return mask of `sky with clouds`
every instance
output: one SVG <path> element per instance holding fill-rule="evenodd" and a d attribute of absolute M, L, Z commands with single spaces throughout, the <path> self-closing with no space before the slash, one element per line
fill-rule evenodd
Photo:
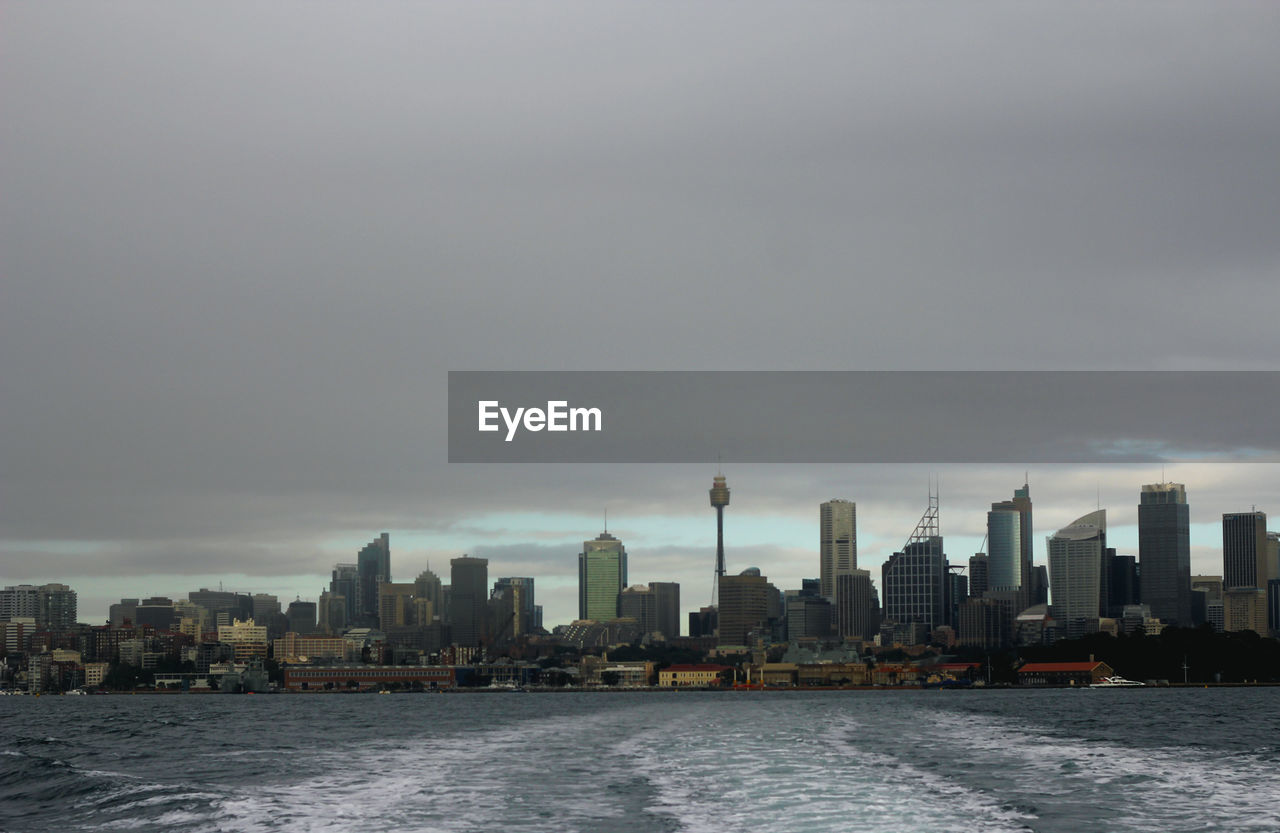
<path fill-rule="evenodd" d="M 315 599 L 330 567 L 385 529 L 392 533 L 393 574 L 404 579 L 464 552 L 491 558 L 490 575 L 535 575 L 548 624 L 576 615 L 576 551 L 604 522 L 628 544 L 632 581 L 681 580 L 686 609 L 709 602 L 714 530 L 705 465 L 448 465 L 446 375 L 449 369 L 1276 369 L 1280 193 L 1280 8 L 1266 3 L 680 4 L 125 4 L 5 4 L 0 69 L 0 583 L 66 581 L 79 591 L 82 621 L 100 621 L 119 596 L 176 595 L 210 584 Z M 1023 467 L 733 465 L 726 533 L 730 569 L 756 565 L 783 587 L 817 574 L 817 503 L 835 496 L 859 502 L 860 565 L 873 570 L 906 538 L 925 505 L 929 476 L 941 478 L 943 530 L 953 561 L 980 546 L 987 505 L 1022 485 Z M 1031 469 L 1038 561 L 1046 534 L 1100 504 L 1109 509 L 1113 543 L 1135 552 L 1137 489 L 1161 478 L 1155 466 L 1122 465 Z M 1218 572 L 1221 512 L 1280 508 L 1275 465 L 1176 465 L 1165 476 L 1188 484 L 1196 572 Z M 1016 403 L 1002 403 L 990 419 L 1016 422 Z"/>

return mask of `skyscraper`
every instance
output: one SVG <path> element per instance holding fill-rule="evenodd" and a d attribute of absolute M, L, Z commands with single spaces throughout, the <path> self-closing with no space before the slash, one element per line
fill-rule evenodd
<path fill-rule="evenodd" d="M 649 587 L 654 594 L 655 602 L 655 618 L 656 630 L 664 635 L 668 640 L 680 637 L 680 584 L 675 582 L 650 582 Z"/>
<path fill-rule="evenodd" d="M 288 631 L 300 634 L 310 634 L 316 632 L 317 620 L 317 603 L 296 599 L 289 603 L 287 610 L 288 623 Z"/>
<path fill-rule="evenodd" d="M 498 578 L 494 586 L 495 591 L 505 591 L 509 588 L 520 588 L 512 592 L 511 597 L 519 602 L 518 622 L 514 628 L 507 628 L 509 632 L 515 635 L 520 635 L 528 633 L 535 629 L 535 579 L 531 577 L 515 577 L 510 576 Z"/>
<path fill-rule="evenodd" d="M 342 602 L 343 608 L 341 620 L 343 628 L 356 625 L 361 595 L 361 582 L 358 565 L 353 563 L 336 563 L 332 571 L 329 591 L 331 595 L 331 604 L 335 604 L 339 598 Z M 332 612 L 326 617 L 321 617 L 324 622 L 333 623 L 337 621 Z"/>
<path fill-rule="evenodd" d="M 1069 636 L 1077 636 L 1085 632 L 1085 623 L 1100 616 L 1102 602 L 1101 593 L 1101 575 L 1106 532 L 1106 510 L 1097 510 L 1080 518 L 1048 538 L 1050 585 L 1054 617 L 1066 624 Z"/>
<path fill-rule="evenodd" d="M 656 601 L 655 596 L 650 587 L 643 585 L 635 585 L 625 588 L 619 595 L 618 605 L 620 618 L 629 618 L 637 620 L 641 634 L 648 634 L 656 630 Z"/>
<path fill-rule="evenodd" d="M 728 646 L 747 646 L 750 633 L 763 631 L 768 628 L 771 585 L 757 568 L 749 568 L 736 575 L 723 577 L 719 586 L 719 635 L 718 644 Z"/>
<path fill-rule="evenodd" d="M 1033 543 L 1032 504 L 1029 494 L 1029 486 L 1025 481 L 1023 487 L 1016 489 L 1011 500 L 992 503 L 988 519 L 988 535 L 992 534 L 992 513 L 1001 513 L 996 519 L 996 529 L 1001 537 L 1002 552 L 998 559 L 994 546 L 989 547 L 989 572 L 988 589 L 999 590 L 1016 590 L 1020 592 L 1019 607 L 1025 607 L 1032 603 Z M 1017 513 L 1016 537 L 1010 538 L 1013 521 L 1009 513 Z"/>
<path fill-rule="evenodd" d="M 1267 517 L 1264 512 L 1255 512 L 1223 514 L 1223 560 L 1224 564 L 1223 585 L 1226 590 L 1248 587 L 1265 590 L 1269 578 L 1267 558 L 1268 549 L 1266 525 Z M 1143 591 L 1145 600 L 1148 581 L 1145 562 L 1143 568 Z"/>
<path fill-rule="evenodd" d="M 1184 485 L 1178 482 L 1142 485 L 1138 510 L 1139 561 L 1141 576 L 1141 602 L 1149 606 L 1152 618 L 1185 627 L 1191 627 L 1189 512 Z"/>
<path fill-rule="evenodd" d="M 977 553 L 969 559 L 969 593 L 972 598 L 982 598 L 990 587 L 989 580 L 989 557 L 984 553 Z"/>
<path fill-rule="evenodd" d="M 819 517 L 820 525 L 820 540 L 819 545 L 821 594 L 831 602 L 836 598 L 836 576 L 849 573 L 857 568 L 856 515 L 856 503 L 847 500 L 833 499 L 820 505 Z"/>
<path fill-rule="evenodd" d="M 895 553 L 882 566 L 883 612 L 886 621 L 896 624 L 921 624 L 927 632 L 941 625 L 949 624 L 947 613 L 947 566 L 938 521 L 938 497 L 931 493 L 929 507 L 901 551 Z"/>
<path fill-rule="evenodd" d="M 579 555 L 579 618 L 600 621 L 610 620 L 618 617 L 618 595 L 627 584 L 627 558 L 625 548 L 620 540 L 605 531 L 595 539 L 584 542 L 583 550 Z"/>
<path fill-rule="evenodd" d="M 1014 508 L 997 508 L 997 503 L 987 515 L 988 543 L 988 590 L 1020 590 L 1024 584 L 1021 525 L 1021 514 Z"/>
<path fill-rule="evenodd" d="M 414 592 L 415 602 L 420 608 L 425 607 L 419 619 L 418 624 L 427 625 L 436 619 L 444 620 L 446 613 L 444 609 L 442 583 L 439 577 L 428 568 L 423 570 L 414 581 L 415 588 Z"/>
<path fill-rule="evenodd" d="M 451 560 L 451 588 L 449 604 L 450 618 L 454 644 L 463 647 L 477 647 L 487 638 L 488 598 L 487 559 L 470 557 L 465 555 Z"/>
<path fill-rule="evenodd" d="M 1223 514 L 1224 608 L 1224 629 L 1230 631 L 1252 630 L 1262 635 L 1267 634 L 1267 591 L 1272 569 L 1270 554 L 1271 549 L 1266 529 L 1267 520 L 1265 512 L 1255 512 Z"/>
<path fill-rule="evenodd" d="M 870 574 L 867 570 L 854 569 L 836 576 L 836 597 L 835 610 L 837 634 L 842 638 L 850 638 L 866 640 L 873 637 L 879 626 Z"/>
<path fill-rule="evenodd" d="M 359 551 L 357 564 L 360 577 L 360 608 L 358 612 L 361 622 L 370 627 L 377 623 L 379 600 L 379 583 L 392 581 L 390 566 L 389 533 L 384 532 Z"/>

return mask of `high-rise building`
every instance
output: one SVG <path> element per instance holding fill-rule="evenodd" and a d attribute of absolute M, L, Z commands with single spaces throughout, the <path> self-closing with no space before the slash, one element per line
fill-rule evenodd
<path fill-rule="evenodd" d="M 281 612 L 281 605 L 277 596 L 269 594 L 255 594 L 251 596 L 252 610 L 252 617 L 258 624 L 264 624 L 273 613 Z"/>
<path fill-rule="evenodd" d="M 718 611 L 715 605 L 701 607 L 698 611 L 692 611 L 688 614 L 689 634 L 690 638 L 701 638 L 714 636 L 718 629 Z"/>
<path fill-rule="evenodd" d="M 336 593 L 330 590 L 326 590 L 321 593 L 318 605 L 318 628 L 326 634 L 340 634 L 345 631 L 348 625 L 347 613 L 348 607 L 348 599 L 340 593 Z"/>
<path fill-rule="evenodd" d="M 943 625 L 949 625 L 947 593 L 948 586 L 947 565 L 938 524 L 938 497 L 931 494 L 929 507 L 901 551 L 895 553 L 882 566 L 883 613 L 885 621 L 895 625 L 918 624 L 926 634 Z"/>
<path fill-rule="evenodd" d="M 520 635 L 535 631 L 535 579 L 531 577 L 500 577 L 494 584 L 495 590 L 505 590 L 509 588 L 520 588 L 513 595 L 519 602 L 518 622 L 514 628 L 508 628 L 508 631 Z"/>
<path fill-rule="evenodd" d="M 389 533 L 383 532 L 380 536 L 362 548 L 358 554 L 357 564 L 360 580 L 360 607 L 357 613 L 359 621 L 366 626 L 375 626 L 377 622 L 379 599 L 379 584 L 392 581 L 390 565 Z"/>
<path fill-rule="evenodd" d="M 584 542 L 583 550 L 579 555 L 579 619 L 601 621 L 607 621 L 618 617 L 618 596 L 627 584 L 627 557 L 625 548 L 620 540 L 604 531 L 596 539 Z"/>
<path fill-rule="evenodd" d="M 39 588 L 34 585 L 12 585 L 0 590 L 0 621 L 9 621 L 16 618 L 30 618 L 34 620 L 38 620 L 40 607 Z"/>
<path fill-rule="evenodd" d="M 299 598 L 289 603 L 286 613 L 288 620 L 288 631 L 302 635 L 313 634 L 317 628 L 317 603 L 309 601 L 304 601 Z"/>
<path fill-rule="evenodd" d="M 1152 617 L 1166 623 L 1191 627 L 1189 513 L 1184 484 L 1167 482 L 1142 486 L 1138 511 L 1139 562 L 1142 576 L 1141 601 L 1150 607 Z"/>
<path fill-rule="evenodd" d="M 726 646 L 747 646 L 751 634 L 766 631 L 769 627 L 770 585 L 758 568 L 749 568 L 736 575 L 722 577 L 719 586 L 719 633 L 718 644 Z"/>
<path fill-rule="evenodd" d="M 344 606 L 342 618 L 343 628 L 356 625 L 359 620 L 360 601 L 362 593 L 361 580 L 358 564 L 353 563 L 338 563 L 333 566 L 329 591 L 333 598 L 342 598 Z"/>
<path fill-rule="evenodd" d="M 819 505 L 820 540 L 819 545 L 821 594 L 830 601 L 834 602 L 836 597 L 836 576 L 849 573 L 857 568 L 856 503 L 840 499 L 833 499 Z"/>
<path fill-rule="evenodd" d="M 678 638 L 681 634 L 680 625 L 680 584 L 675 582 L 650 582 L 649 589 L 654 593 L 655 607 L 655 630 L 660 633 L 669 640 Z"/>
<path fill-rule="evenodd" d="M 834 607 L 826 598 L 817 593 L 809 594 L 795 590 L 786 592 L 785 601 L 787 628 L 787 638 L 792 641 L 809 638 L 828 639 L 833 635 Z"/>
<path fill-rule="evenodd" d="M 1251 630 L 1260 635 L 1267 635 L 1267 593 L 1264 588 L 1246 587 L 1234 587 L 1224 591 L 1223 606 L 1223 630 L 1228 631 L 1240 631 Z"/>
<path fill-rule="evenodd" d="M 124 598 L 118 603 L 110 605 L 109 612 L 109 623 L 111 627 L 116 628 L 124 627 L 126 622 L 132 625 L 136 620 L 136 609 L 140 600 L 136 598 Z"/>
<path fill-rule="evenodd" d="M 378 586 L 378 616 L 379 628 L 384 630 L 395 627 L 407 627 L 417 624 L 413 602 L 416 585 L 411 582 L 398 583 L 385 581 Z"/>
<path fill-rule="evenodd" d="M 1015 507 L 1001 508 L 1002 504 L 995 504 L 987 516 L 988 556 L 988 589 L 999 590 L 1020 590 L 1024 584 L 1021 525 L 1021 514 Z"/>
<path fill-rule="evenodd" d="M 989 578 L 989 557 L 984 553 L 977 553 L 969 559 L 969 595 L 974 598 L 982 598 L 990 587 Z"/>
<path fill-rule="evenodd" d="M 202 588 L 188 593 L 188 600 L 209 612 L 210 621 L 214 626 L 231 623 L 237 619 L 245 621 L 253 618 L 253 600 L 248 594 Z"/>
<path fill-rule="evenodd" d="M 451 560 L 450 622 L 453 635 L 453 643 L 461 647 L 478 647 L 487 639 L 488 599 L 487 559 L 470 557 L 465 555 Z"/>
<path fill-rule="evenodd" d="M 878 614 L 869 570 L 854 569 L 836 576 L 836 597 L 835 608 L 836 632 L 841 638 L 871 640 L 879 628 Z"/>
<path fill-rule="evenodd" d="M 1102 604 L 1101 581 L 1103 554 L 1106 547 L 1106 510 L 1097 510 L 1080 518 L 1048 538 L 1050 582 L 1054 618 L 1065 623 L 1070 636 L 1077 636 L 1085 632 L 1087 621 L 1099 618 Z"/>
<path fill-rule="evenodd" d="M 135 625 L 141 627 L 146 626 L 161 632 L 172 631 L 179 621 L 172 599 L 165 597 L 151 597 L 142 600 L 136 609 L 136 618 Z"/>
<path fill-rule="evenodd" d="M 1107 589 L 1104 615 L 1111 618 L 1120 618 L 1125 607 L 1140 604 L 1141 600 L 1139 589 L 1137 561 L 1136 557 L 1131 555 L 1117 555 L 1114 548 L 1107 548 L 1105 555 L 1104 573 Z"/>
<path fill-rule="evenodd" d="M 618 605 L 620 618 L 635 619 L 642 634 L 648 634 L 656 630 L 656 602 L 654 594 L 648 586 L 642 585 L 634 585 L 624 589 L 619 595 Z"/>
<path fill-rule="evenodd" d="M 429 624 L 437 618 L 443 620 L 445 616 L 443 586 L 439 577 L 428 568 L 422 571 L 415 580 L 414 600 L 421 608 L 424 601 L 427 608 L 419 618 L 419 624 Z"/>
<path fill-rule="evenodd" d="M 54 631 L 71 629 L 76 625 L 77 613 L 77 593 L 65 584 L 51 583 L 43 585 L 38 588 L 39 611 L 37 617 L 37 626 Z"/>
<path fill-rule="evenodd" d="M 1265 589 L 1269 578 L 1267 558 L 1267 518 L 1264 512 L 1255 512 L 1223 514 L 1223 556 L 1224 568 L 1223 581 L 1224 589 L 1245 588 Z M 1145 566 L 1143 572 L 1143 588 L 1145 597 L 1147 580 Z"/>
<path fill-rule="evenodd" d="M 1017 590 L 1021 591 L 1020 604 L 1024 606 L 1030 604 L 1033 556 L 1032 504 L 1029 494 L 1029 486 L 1025 481 L 1023 487 L 1015 489 L 1013 499 L 991 503 L 991 513 L 1002 513 L 996 520 L 996 527 L 1001 536 L 1001 552 L 998 558 L 994 546 L 987 547 L 990 559 L 988 589 L 1001 590 Z M 1016 544 L 1009 537 L 1012 521 L 1005 513 L 1017 514 L 1016 529 Z M 991 533 L 991 517 L 989 513 L 989 536 Z M 1010 584 L 1015 577 L 1018 584 Z"/>

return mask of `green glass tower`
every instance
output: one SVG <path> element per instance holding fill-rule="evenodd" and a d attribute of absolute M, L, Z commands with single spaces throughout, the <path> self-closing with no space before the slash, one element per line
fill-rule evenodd
<path fill-rule="evenodd" d="M 594 540 L 585 541 L 583 550 L 579 555 L 579 619 L 606 621 L 618 618 L 618 596 L 627 585 L 627 558 L 625 548 L 620 540 L 605 531 Z"/>

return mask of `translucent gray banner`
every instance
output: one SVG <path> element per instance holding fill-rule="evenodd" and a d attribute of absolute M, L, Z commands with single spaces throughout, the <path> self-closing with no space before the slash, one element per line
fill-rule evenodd
<path fill-rule="evenodd" d="M 670 371 L 636 372 L 450 371 L 449 376 L 449 461 L 457 463 L 627 463 L 716 462 L 863 463 L 1047 463 L 1195 461 L 1280 462 L 1280 371 L 1099 371 L 740 372 Z"/>

